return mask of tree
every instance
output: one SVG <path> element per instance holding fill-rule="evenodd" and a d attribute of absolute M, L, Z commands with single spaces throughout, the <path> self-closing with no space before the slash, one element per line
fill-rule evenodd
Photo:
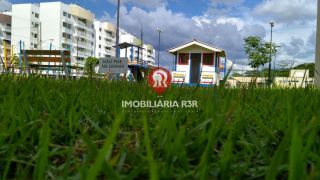
<path fill-rule="evenodd" d="M 269 62 L 270 62 L 270 46 L 271 46 L 270 42 L 262 42 L 261 37 L 251 36 L 244 39 L 245 43 L 245 51 L 248 56 L 250 62 L 249 63 L 250 66 L 255 69 L 258 70 L 260 66 L 262 66 Z M 274 55 L 275 54 L 277 50 L 277 46 L 273 43 L 272 44 L 272 55 Z"/>
<path fill-rule="evenodd" d="M 85 74 L 89 76 L 87 77 L 91 77 L 90 78 L 94 76 L 96 74 L 95 69 L 95 68 L 99 61 L 97 58 L 92 57 L 88 57 L 86 60 L 85 67 Z"/>

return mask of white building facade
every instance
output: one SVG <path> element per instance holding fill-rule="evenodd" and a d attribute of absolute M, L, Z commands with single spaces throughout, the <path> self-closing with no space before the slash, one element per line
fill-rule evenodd
<path fill-rule="evenodd" d="M 152 45 L 148 44 L 147 45 L 143 45 L 143 60 L 149 64 L 155 64 L 155 50 Z"/>
<path fill-rule="evenodd" d="M 71 13 L 71 19 L 73 23 L 73 48 L 72 55 L 78 65 L 84 67 L 85 62 L 84 60 L 88 57 L 93 57 L 94 55 L 95 42 L 94 19 L 94 14 L 93 14 L 89 11 L 77 5 L 69 5 L 70 15 Z"/>
<path fill-rule="evenodd" d="M 84 68 L 85 60 L 87 57 L 94 56 L 95 40 L 95 35 L 93 21 L 94 23 L 94 15 L 89 11 L 77 5 L 72 4 L 68 5 L 61 2 L 45 2 L 38 4 L 16 4 L 12 5 L 12 43 L 15 45 L 19 45 L 20 40 L 24 45 L 24 49 L 61 50 L 70 50 L 72 53 L 72 65 L 77 65 Z"/>
<path fill-rule="evenodd" d="M 108 57 L 115 57 L 115 49 L 116 33 L 116 29 L 114 25 L 108 22 L 103 22 L 95 20 L 94 24 L 95 30 L 95 57 L 99 58 Z"/>
<path fill-rule="evenodd" d="M 40 10 L 41 32 L 42 32 L 41 49 L 48 50 L 73 50 L 73 39 L 72 39 L 74 31 L 73 28 L 73 23 L 71 19 L 71 15 L 70 13 L 69 6 L 63 3 L 59 2 L 49 2 L 45 3 L 40 3 Z"/>
<path fill-rule="evenodd" d="M 121 30 L 120 33 L 120 43 L 126 43 L 130 45 L 126 48 L 120 50 L 120 56 L 123 57 L 127 57 L 130 61 L 135 62 L 143 63 L 144 64 L 148 64 L 152 65 L 155 64 L 155 51 L 152 45 L 144 44 L 142 40 L 127 32 L 123 30 Z"/>
<path fill-rule="evenodd" d="M 116 29 L 114 25 L 108 22 L 94 21 L 94 14 L 87 10 L 77 5 L 73 4 L 68 5 L 61 2 L 42 2 L 38 4 L 12 4 L 12 11 L 11 36 L 7 35 L 11 41 L 11 43 L 14 47 L 14 53 L 19 54 L 21 44 L 22 49 L 61 50 L 71 50 L 71 65 L 76 66 L 84 67 L 86 58 L 91 57 L 115 57 L 116 52 L 115 48 L 116 34 Z M 120 50 L 120 57 L 126 57 L 132 61 L 140 62 L 144 64 L 155 64 L 155 51 L 152 45 L 144 44 L 142 40 L 123 30 L 121 30 L 119 35 L 120 43 L 129 43 L 130 47 Z M 5 27 L 5 31 L 9 31 L 10 27 Z"/>
<path fill-rule="evenodd" d="M 0 55 L 3 61 L 5 58 L 5 51 L 6 53 L 7 58 L 9 53 L 10 55 L 11 45 L 11 16 L 9 15 L 4 14 L 0 13 Z"/>
<path fill-rule="evenodd" d="M 38 5 L 32 4 L 15 4 L 13 5 L 12 6 L 12 26 L 11 33 L 12 31 L 11 42 L 14 47 L 15 51 L 15 52 L 19 52 L 20 48 L 20 41 L 22 42 L 24 50 L 25 49 L 39 49 L 40 39 L 39 35 L 40 33 L 40 27 L 39 29 L 40 21 L 40 9 Z"/>

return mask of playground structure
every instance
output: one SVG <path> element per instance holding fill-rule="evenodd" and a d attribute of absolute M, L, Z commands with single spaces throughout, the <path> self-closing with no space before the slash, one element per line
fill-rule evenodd
<path fill-rule="evenodd" d="M 127 80 L 130 81 L 141 81 L 149 76 L 148 75 L 148 74 L 151 69 L 155 66 L 142 60 L 142 57 L 140 57 L 140 51 L 144 50 L 143 49 L 142 46 L 135 45 L 135 44 L 126 43 L 122 43 L 118 45 L 120 49 L 125 49 L 125 57 L 127 57 L 128 53 L 128 48 L 131 52 L 133 47 L 139 48 L 138 49 L 138 54 L 137 58 L 134 58 L 133 54 L 132 56 L 132 51 L 128 62 L 128 71 L 126 75 L 125 75 Z"/>
<path fill-rule="evenodd" d="M 176 84 L 195 85 L 207 86 L 210 85 L 218 85 L 221 80 L 225 78 L 227 69 L 227 63 L 226 54 L 224 50 L 204 43 L 196 40 L 192 41 L 173 48 L 167 51 L 175 56 L 175 65 L 174 70 L 172 73 L 172 82 Z"/>
<path fill-rule="evenodd" d="M 25 74 L 28 76 L 32 74 L 44 75 L 55 76 L 66 76 L 66 77 L 78 75 L 79 70 L 83 69 L 82 67 L 72 66 L 71 63 L 70 51 L 64 50 L 22 50 L 19 55 L 19 59 L 16 55 L 15 57 L 13 50 L 13 46 L 11 49 L 11 53 L 10 57 L 6 51 L 4 53 L 4 57 L 0 59 L 2 69 L 1 74 Z M 5 43 L 4 46 L 5 48 Z"/>
<path fill-rule="evenodd" d="M 57 72 L 60 75 L 65 75 L 63 76 L 69 77 L 71 72 L 71 69 L 77 69 L 77 67 L 75 66 L 71 66 L 70 51 L 66 51 L 62 50 L 63 51 L 55 50 L 24 50 L 23 53 L 23 59 L 25 64 L 26 70 L 26 74 L 28 75 L 33 74 L 52 75 L 56 75 Z"/>
<path fill-rule="evenodd" d="M 84 67 L 76 66 L 71 65 L 71 55 L 69 50 L 25 50 L 20 47 L 20 53 L 17 55 L 14 54 L 14 49 L 13 45 L 9 50 L 8 45 L 4 42 L 3 46 L 5 47 L 4 56 L 0 58 L 0 69 L 2 74 L 15 74 L 28 75 L 35 74 L 43 76 L 55 76 L 76 77 L 80 77 L 84 76 Z M 112 74 L 108 73 L 104 74 L 104 79 L 109 80 L 118 79 L 118 77 L 122 77 L 130 81 L 142 81 L 146 79 L 150 70 L 155 66 L 143 61 L 139 58 L 132 58 L 128 60 L 128 69 L 127 73 L 119 74 Z M 123 48 L 127 48 L 134 45 L 130 44 L 122 44 Z M 83 71 L 80 74 L 79 71 Z"/>
<path fill-rule="evenodd" d="M 0 52 L 1 56 L 0 57 L 0 67 L 1 73 L 7 72 L 8 70 L 12 69 L 14 62 L 15 58 L 14 54 L 14 50 L 13 46 L 8 43 L 4 40 L 2 41 L 3 51 L 4 52 Z"/>

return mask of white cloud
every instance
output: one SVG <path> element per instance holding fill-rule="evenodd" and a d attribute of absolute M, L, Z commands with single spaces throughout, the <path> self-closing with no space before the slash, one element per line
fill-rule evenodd
<path fill-rule="evenodd" d="M 289 43 L 281 43 L 281 49 L 282 53 L 281 55 L 288 58 L 289 57 L 297 63 L 299 64 L 302 63 L 306 62 L 310 62 L 314 61 L 315 55 L 315 32 L 313 32 L 308 36 L 310 37 L 306 38 L 303 39 L 299 37 L 291 37 L 291 39 Z"/>
<path fill-rule="evenodd" d="M 103 14 L 103 16 L 99 18 L 100 21 L 104 21 L 111 22 L 113 23 L 113 19 L 108 12 L 104 11 Z"/>
<path fill-rule="evenodd" d="M 245 0 L 211 0 L 211 4 L 216 5 L 220 4 L 228 6 L 234 6 L 243 2 Z"/>
<path fill-rule="evenodd" d="M 190 18 L 187 17 L 183 14 L 179 13 L 175 13 L 163 6 L 164 7 L 159 7 L 151 11 L 147 11 L 133 6 L 129 11 L 126 7 L 122 7 L 120 13 L 120 24 L 122 28 L 139 37 L 142 26 L 144 30 L 144 39 L 146 43 L 152 43 L 157 49 L 158 39 L 158 34 L 156 31 L 157 26 L 163 30 L 161 34 L 161 64 L 171 65 L 172 57 L 167 54 L 166 51 L 168 49 L 186 42 L 195 39 L 220 47 L 226 50 L 229 58 L 232 60 L 245 59 L 246 57 L 243 48 L 243 41 L 244 35 L 258 35 L 263 37 L 265 36 L 265 32 L 262 26 L 256 24 L 250 25 L 239 19 L 224 17 L 217 19 L 207 16 L 198 16 Z"/>
<path fill-rule="evenodd" d="M 316 31 L 313 31 L 311 35 L 309 36 L 308 40 L 308 44 L 311 46 L 315 47 L 316 45 Z"/>
<path fill-rule="evenodd" d="M 303 23 L 307 21 L 315 19 L 317 12 L 317 0 L 264 0 L 261 4 L 256 7 L 253 14 L 256 15 L 266 18 L 270 20 L 272 19 L 278 22 L 283 23 L 297 23 L 295 22 Z"/>
<path fill-rule="evenodd" d="M 277 61 L 284 61 L 289 60 L 301 63 L 313 61 L 314 57 L 315 31 L 315 16 L 313 4 L 314 0 L 283 0 L 279 1 L 271 0 L 264 0 L 255 7 L 245 7 L 243 0 L 214 0 L 210 1 L 211 5 L 204 14 L 196 16 L 190 18 L 183 14 L 174 12 L 166 7 L 167 0 L 145 1 L 140 0 L 136 1 L 130 0 L 125 0 L 125 4 L 138 5 L 142 8 L 134 7 L 128 9 L 126 5 L 121 7 L 121 17 L 120 26 L 131 33 L 139 37 L 142 26 L 144 30 L 144 41 L 153 45 L 157 50 L 158 38 L 157 27 L 162 28 L 161 39 L 161 64 L 171 68 L 173 59 L 165 50 L 193 39 L 197 39 L 222 48 L 226 50 L 228 57 L 236 64 L 248 65 L 248 60 L 243 47 L 243 38 L 250 36 L 259 36 L 269 41 L 270 26 L 268 22 L 270 20 L 268 14 L 269 12 L 277 22 L 274 28 L 274 42 L 282 46 L 277 55 Z M 110 18 L 109 14 L 105 12 L 104 19 L 114 22 L 114 17 Z M 299 6 L 299 12 L 295 13 L 286 12 L 295 10 Z M 308 22 L 301 23 L 303 18 L 307 18 Z M 238 16 L 232 12 L 237 11 Z M 284 14 L 282 18 L 281 13 Z M 304 4 L 304 6 L 299 5 Z"/>
<path fill-rule="evenodd" d="M 244 21 L 239 18 L 229 17 L 220 17 L 216 20 L 217 24 L 227 24 L 229 23 L 234 25 L 237 26 L 238 29 L 242 29 L 244 27 L 245 23 Z"/>
<path fill-rule="evenodd" d="M 11 11 L 11 2 L 7 0 L 0 0 L 0 12 L 9 11 Z"/>

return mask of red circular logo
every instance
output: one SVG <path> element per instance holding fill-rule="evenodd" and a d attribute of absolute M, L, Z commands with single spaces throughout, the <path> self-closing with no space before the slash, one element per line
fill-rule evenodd
<path fill-rule="evenodd" d="M 155 92 L 159 95 L 163 94 L 166 90 L 166 89 L 170 87 L 172 78 L 171 75 L 171 73 L 166 69 L 161 67 L 157 67 L 157 68 L 152 69 L 150 73 L 149 74 L 148 78 L 148 82 L 151 87 Z"/>

